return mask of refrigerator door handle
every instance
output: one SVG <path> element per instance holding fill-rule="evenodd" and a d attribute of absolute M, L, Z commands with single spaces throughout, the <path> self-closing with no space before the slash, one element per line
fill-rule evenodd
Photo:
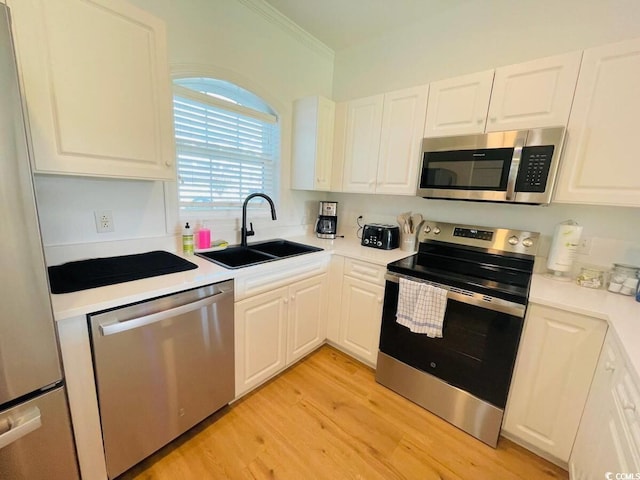
<path fill-rule="evenodd" d="M 210 296 L 206 297 L 201 300 L 168 310 L 120 322 L 117 321 L 99 325 L 100 331 L 103 336 L 107 336 L 119 333 L 155 323 L 210 305 L 226 298 L 229 294 L 233 295 L 233 291 L 220 291 Z M 215 297 L 215 301 L 211 300 Z"/>
<path fill-rule="evenodd" d="M 41 427 L 42 424 L 40 411 L 38 407 L 33 407 L 16 420 L 9 419 L 9 430 L 4 433 L 0 434 L 0 449 L 10 445 L 28 434 Z"/>

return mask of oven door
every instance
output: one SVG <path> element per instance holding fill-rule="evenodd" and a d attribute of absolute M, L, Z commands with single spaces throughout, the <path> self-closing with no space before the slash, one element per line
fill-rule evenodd
<path fill-rule="evenodd" d="M 423 334 L 412 333 L 408 328 L 397 323 L 396 316 L 399 288 L 397 276 L 387 273 L 380 342 L 380 351 L 416 369 L 428 373 L 501 409 L 505 407 L 510 382 L 522 329 L 525 306 L 515 303 L 494 299 L 495 304 L 487 300 L 487 296 L 449 292 L 443 327 L 443 338 L 430 338 Z"/>

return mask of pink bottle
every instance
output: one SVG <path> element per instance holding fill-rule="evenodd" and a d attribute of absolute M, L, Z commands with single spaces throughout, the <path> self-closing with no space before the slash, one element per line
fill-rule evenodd
<path fill-rule="evenodd" d="M 207 249 L 211 247 L 211 241 L 210 230 L 204 227 L 203 227 L 198 230 L 197 234 L 198 246 L 199 249 Z"/>

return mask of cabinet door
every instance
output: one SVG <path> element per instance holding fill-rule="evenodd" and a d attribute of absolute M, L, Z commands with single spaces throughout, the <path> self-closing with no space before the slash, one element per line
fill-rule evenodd
<path fill-rule="evenodd" d="M 603 342 L 607 327 L 605 321 L 565 311 L 538 305 L 530 305 L 528 311 L 509 397 L 503 429 L 512 435 L 564 462 L 568 461 Z"/>
<path fill-rule="evenodd" d="M 426 85 L 385 94 L 384 98 L 380 148 L 378 163 L 376 193 L 404 195 L 415 195 L 417 184 L 417 176 L 421 150 L 429 87 Z"/>
<path fill-rule="evenodd" d="M 375 192 L 382 120 L 383 102 L 383 94 L 351 101 L 347 103 L 344 148 L 344 159 L 343 192 L 370 193 Z"/>
<path fill-rule="evenodd" d="M 160 20 L 122 0 L 35 0 L 31 2 L 12 2 L 17 51 L 30 123 L 36 172 L 148 179 L 175 179 L 173 124 L 170 83 L 167 59 L 165 25 Z"/>
<path fill-rule="evenodd" d="M 612 336 L 608 336 L 596 372 L 570 459 L 569 468 L 572 480 L 598 480 L 604 478 L 607 472 L 625 473 L 630 472 L 638 472 L 640 468 L 638 445 L 639 437 L 633 433 L 637 425 L 636 405 L 637 401 L 637 388 L 625 368 L 624 362 Z"/>
<path fill-rule="evenodd" d="M 377 361 L 382 312 L 382 304 L 384 293 L 384 287 L 350 277 L 346 275 L 343 280 L 343 287 L 339 345 L 350 353 L 374 367 Z"/>
<path fill-rule="evenodd" d="M 286 353 L 286 336 L 285 323 L 287 318 L 288 288 L 284 287 L 235 303 L 235 360 L 236 396 L 241 395 L 275 374 L 285 367 Z"/>
<path fill-rule="evenodd" d="M 295 283 L 289 287 L 288 331 L 287 354 L 287 365 L 291 364 L 321 345 L 326 337 L 327 315 L 327 274 L 314 277 Z"/>
<path fill-rule="evenodd" d="M 557 126 L 566 126 L 571 108 L 582 52 L 571 53 L 550 57 L 496 69 L 486 129 L 487 132 Z"/>
<path fill-rule="evenodd" d="M 323 97 L 309 97 L 295 101 L 294 105 L 293 126 L 292 161 L 292 189 L 329 191 L 331 186 L 332 156 L 334 129 L 335 103 Z"/>
<path fill-rule="evenodd" d="M 494 76 L 494 69 L 481 72 L 439 81 L 431 83 L 430 88 L 424 133 L 424 137 L 436 137 L 450 135 L 475 134 L 484 132 Z"/>
<path fill-rule="evenodd" d="M 640 176 L 638 172 L 638 158 L 634 147 L 630 147 L 629 141 L 637 137 L 638 114 L 640 105 L 640 39 L 628 41 L 585 50 L 568 127 L 564 153 L 554 198 L 554 202 L 630 206 L 640 206 Z"/>

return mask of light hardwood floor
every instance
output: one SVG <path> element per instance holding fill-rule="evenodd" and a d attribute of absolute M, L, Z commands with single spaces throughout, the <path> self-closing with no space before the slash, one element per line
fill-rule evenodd
<path fill-rule="evenodd" d="M 373 370 L 328 346 L 324 346 L 265 385 L 210 418 L 123 475 L 121 479 L 192 480 L 219 479 L 415 479 L 425 480 L 440 479 L 504 480 L 515 479 L 568 479 L 568 473 L 501 437 L 497 449 L 492 449 L 435 416 L 375 382 Z"/>

